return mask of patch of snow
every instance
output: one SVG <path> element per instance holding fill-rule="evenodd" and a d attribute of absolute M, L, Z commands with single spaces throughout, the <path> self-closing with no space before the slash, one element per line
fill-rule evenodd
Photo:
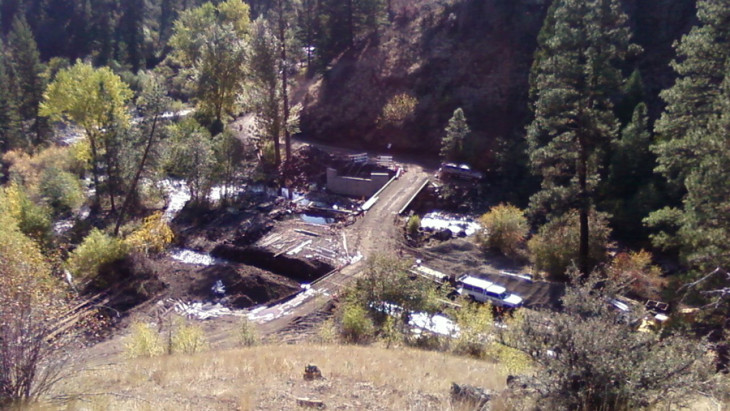
<path fill-rule="evenodd" d="M 211 255 L 202 253 L 187 249 L 173 249 L 170 253 L 170 257 L 175 260 L 188 264 L 192 264 L 199 265 L 209 266 L 223 263 L 225 261 L 211 256 Z"/>
<path fill-rule="evenodd" d="M 414 313 L 409 313 L 409 324 L 414 334 L 420 334 L 426 331 L 436 334 L 454 338 L 458 337 L 460 331 L 458 325 L 450 319 L 440 314 L 430 314 L 422 312 L 416 312 Z M 386 302 L 369 303 L 370 308 L 394 317 L 401 316 L 404 310 L 398 305 Z"/>
<path fill-rule="evenodd" d="M 455 236 L 462 234 L 469 237 L 479 231 L 481 227 L 477 222 L 470 218 L 466 217 L 461 217 L 440 212 L 433 212 L 425 214 L 421 221 L 421 228 L 428 230 L 449 230 Z"/>
<path fill-rule="evenodd" d="M 455 322 L 444 316 L 439 314 L 431 315 L 421 312 L 410 314 L 409 326 L 413 327 L 413 333 L 419 334 L 425 330 L 438 335 L 448 336 L 454 338 L 458 337 L 460 332 L 459 326 Z"/>
<path fill-rule="evenodd" d="M 216 296 L 221 297 L 225 295 L 226 289 L 225 285 L 223 284 L 222 280 L 218 279 L 211 288 L 211 292 L 213 292 Z"/>
<path fill-rule="evenodd" d="M 53 231 L 55 235 L 61 235 L 65 233 L 71 229 L 74 225 L 74 220 L 73 218 L 69 218 L 67 219 L 59 220 L 53 224 Z"/>

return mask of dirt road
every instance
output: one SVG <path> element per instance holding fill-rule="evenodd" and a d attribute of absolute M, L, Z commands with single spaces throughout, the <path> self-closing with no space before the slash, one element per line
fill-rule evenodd
<path fill-rule="evenodd" d="M 399 178 L 394 180 L 376 196 L 380 199 L 356 223 L 346 229 L 345 234 L 348 246 L 348 252 L 352 255 L 362 254 L 362 260 L 337 270 L 313 283 L 310 289 L 301 293 L 292 299 L 261 310 L 255 314 L 255 321 L 260 323 L 262 332 L 266 334 L 275 333 L 286 328 L 292 323 L 317 311 L 333 296 L 362 272 L 367 258 L 379 252 L 393 252 L 397 249 L 398 227 L 395 223 L 398 213 L 423 185 L 429 177 L 428 171 L 417 165 L 411 164 Z"/>

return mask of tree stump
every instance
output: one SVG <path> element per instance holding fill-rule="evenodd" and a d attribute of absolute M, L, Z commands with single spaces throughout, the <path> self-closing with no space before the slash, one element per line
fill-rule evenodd
<path fill-rule="evenodd" d="M 307 365 L 304 372 L 303 379 L 309 381 L 323 378 L 321 372 L 316 365 Z"/>

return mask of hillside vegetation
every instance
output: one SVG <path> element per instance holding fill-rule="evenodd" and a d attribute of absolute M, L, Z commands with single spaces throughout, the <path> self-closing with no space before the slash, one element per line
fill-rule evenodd
<path fill-rule="evenodd" d="M 155 0 L 0 0 L 0 408 L 48 400 L 55 406 L 111 408 L 291 408 L 298 397 L 325 397 L 328 407 L 360 409 L 461 409 L 446 399 L 451 380 L 503 391 L 494 407 L 621 410 L 687 404 L 700 396 L 726 401 L 730 354 L 730 51 L 730 2 L 724 0 Z M 269 346 L 199 354 L 233 336 L 224 328 L 245 316 L 243 345 L 258 343 L 257 330 L 269 341 L 306 341 L 314 333 L 369 347 Z M 298 375 L 310 361 L 321 367 L 327 379 L 305 384 Z M 155 355 L 161 358 L 121 360 L 118 346 L 129 329 L 134 336 L 128 357 Z M 95 349 L 119 362 L 101 365 L 83 358 Z M 503 384 L 510 361 L 521 362 L 508 386 Z M 450 354 L 481 358 L 479 363 Z"/>
<path fill-rule="evenodd" d="M 387 349 L 375 347 L 312 345 L 290 346 L 269 345 L 203 353 L 121 361 L 113 364 L 95 366 L 58 385 L 56 390 L 64 396 L 64 409 L 126 409 L 131 410 L 228 409 L 253 410 L 296 409 L 296 398 L 322 399 L 328 409 L 370 410 L 467 410 L 468 406 L 450 402 L 449 391 L 452 382 L 473 384 L 495 390 L 503 388 L 506 374 L 500 366 L 480 361 L 413 349 Z M 303 378 L 305 365 L 317 365 L 325 378 L 306 382 Z"/>

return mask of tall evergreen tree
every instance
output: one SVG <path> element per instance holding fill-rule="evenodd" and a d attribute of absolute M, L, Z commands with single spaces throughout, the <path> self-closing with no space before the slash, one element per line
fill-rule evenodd
<path fill-rule="evenodd" d="M 697 14 L 700 24 L 683 37 L 676 47 L 677 58 L 670 64 L 679 76 L 674 85 L 661 93 L 661 97 L 668 104 L 654 127 L 660 138 L 660 143 L 653 147 L 658 156 L 658 166 L 656 170 L 661 173 L 672 183 L 681 186 L 690 172 L 698 167 L 705 155 L 709 154 L 701 131 L 706 129 L 710 119 L 719 114 L 718 100 L 721 93 L 721 85 L 725 77 L 730 58 L 730 3 L 724 0 L 699 0 Z"/>
<path fill-rule="evenodd" d="M 20 141 L 22 134 L 20 130 L 20 121 L 15 101 L 15 97 L 10 86 L 10 78 L 7 74 L 5 56 L 5 46 L 0 38 L 0 152 L 21 146 Z"/>
<path fill-rule="evenodd" d="M 145 0 L 127 0 L 123 3 L 122 15 L 119 22 L 119 36 L 126 46 L 127 58 L 133 72 L 137 72 L 144 65 L 144 30 Z"/>
<path fill-rule="evenodd" d="M 40 60 L 40 55 L 34 38 L 29 25 L 23 16 L 19 15 L 14 21 L 8 37 L 8 49 L 10 57 L 9 61 L 15 86 L 15 99 L 21 119 L 30 125 L 27 131 L 33 135 L 32 144 L 37 145 L 43 142 L 43 128 L 38 113 L 39 105 L 42 99 L 45 86 L 43 75 L 44 68 Z"/>
<path fill-rule="evenodd" d="M 730 173 L 730 149 L 727 144 L 730 139 L 730 12 L 730 3 L 723 0 L 701 0 L 698 5 L 699 26 L 693 28 L 677 45 L 677 59 L 671 64 L 679 76 L 674 85 L 660 94 L 667 104 L 665 111 L 655 125 L 655 130 L 660 136 L 660 141 L 653 148 L 658 157 L 657 171 L 684 192 L 681 208 L 664 208 L 653 213 L 647 221 L 651 226 L 665 229 L 652 237 L 656 245 L 665 247 L 678 246 L 683 260 L 688 266 L 702 270 L 712 269 L 719 265 L 730 266 L 730 246 L 726 245 L 730 232 L 730 220 L 727 216 L 730 208 L 730 192 L 726 181 Z"/>
<path fill-rule="evenodd" d="M 258 115 L 257 119 L 258 137 L 273 141 L 274 149 L 274 164 L 277 168 L 281 162 L 280 134 L 284 126 L 282 120 L 280 90 L 278 83 L 278 60 L 279 62 L 277 39 L 266 20 L 259 18 L 253 23 L 252 37 L 251 76 L 252 84 L 251 91 Z"/>
<path fill-rule="evenodd" d="M 348 47 L 354 46 L 356 40 L 376 31 L 386 18 L 387 6 L 383 0 L 320 0 L 319 21 L 319 27 L 317 39 L 317 52 L 322 66 L 326 66 L 330 60 Z"/>
<path fill-rule="evenodd" d="M 527 129 L 528 150 L 533 171 L 542 177 L 541 190 L 531 198 L 531 209 L 538 214 L 561 215 L 571 208 L 578 209 L 580 226 L 579 267 L 584 274 L 588 274 L 589 233 L 588 218 L 594 198 L 596 185 L 600 179 L 599 168 L 604 161 L 603 154 L 609 143 L 616 138 L 618 127 L 611 98 L 619 89 L 622 78 L 618 65 L 623 61 L 629 50 L 631 36 L 625 15 L 618 0 L 557 0 L 551 20 L 545 22 L 553 26 L 544 31 L 539 45 L 541 57 L 533 67 L 532 79 L 535 99 L 533 107 L 534 119 Z"/>
<path fill-rule="evenodd" d="M 646 234 L 642 225 L 642 220 L 658 205 L 661 198 L 657 187 L 658 181 L 653 171 L 656 161 L 656 156 L 649 150 L 654 140 L 649 128 L 649 122 L 647 106 L 643 103 L 639 103 L 634 110 L 631 120 L 622 131 L 620 139 L 614 141 L 604 199 L 603 206 L 612 216 L 611 220 L 614 228 L 614 232 L 624 240 L 636 243 L 646 239 Z"/>
<path fill-rule="evenodd" d="M 457 108 L 454 112 L 445 130 L 445 134 L 442 140 L 440 154 L 441 159 L 445 162 L 452 161 L 460 161 L 463 155 L 464 141 L 471 131 L 468 125 L 463 111 L 461 108 Z"/>
<path fill-rule="evenodd" d="M 296 34 L 299 41 L 306 49 L 307 70 L 309 70 L 312 66 L 313 50 L 318 27 L 317 22 L 317 17 L 319 9 L 319 0 L 301 0 L 300 7 L 297 8 L 297 21 Z"/>

